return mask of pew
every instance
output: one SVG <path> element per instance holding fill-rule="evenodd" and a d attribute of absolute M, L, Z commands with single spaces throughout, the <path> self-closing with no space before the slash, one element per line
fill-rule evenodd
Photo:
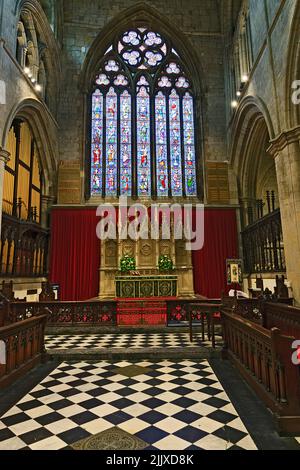
<path fill-rule="evenodd" d="M 253 303 L 252 308 L 247 304 L 246 315 L 245 308 L 236 308 L 236 304 L 230 305 L 223 303 L 221 312 L 224 343 L 223 357 L 230 359 L 255 392 L 272 412 L 279 433 L 285 435 L 299 435 L 300 429 L 300 384 L 299 365 L 292 363 L 293 345 L 294 339 L 299 339 L 300 327 L 300 309 L 276 302 L 263 302 L 259 304 L 260 320 L 254 319 L 252 313 L 255 305 L 257 306 L 257 299 L 252 299 Z"/>
<path fill-rule="evenodd" d="M 45 359 L 44 334 L 47 318 L 47 314 L 37 316 L 15 323 L 1 327 L 0 328 L 0 389 L 6 387 L 25 374 L 34 367 Z"/>

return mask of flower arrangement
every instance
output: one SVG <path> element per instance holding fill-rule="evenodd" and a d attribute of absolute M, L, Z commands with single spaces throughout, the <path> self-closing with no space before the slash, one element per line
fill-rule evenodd
<path fill-rule="evenodd" d="M 136 269 L 136 265 L 135 258 L 128 255 L 126 255 L 120 259 L 120 268 L 121 272 L 126 273 L 132 271 L 133 271 Z"/>
<path fill-rule="evenodd" d="M 169 271 L 174 269 L 172 259 L 167 255 L 162 255 L 159 257 L 158 266 L 159 271 Z"/>

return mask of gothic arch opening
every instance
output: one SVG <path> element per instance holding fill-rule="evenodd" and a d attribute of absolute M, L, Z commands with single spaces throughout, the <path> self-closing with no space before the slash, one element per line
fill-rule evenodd
<path fill-rule="evenodd" d="M 41 168 L 42 168 L 44 176 L 43 181 L 43 194 L 51 196 L 55 194 L 56 188 L 56 164 L 55 154 L 57 154 L 57 148 L 55 148 L 56 136 L 49 133 L 50 126 L 49 124 L 46 110 L 40 102 L 31 100 L 26 100 L 17 105 L 11 112 L 6 122 L 4 129 L 2 143 L 2 148 L 7 148 L 11 128 L 15 120 L 20 120 L 28 123 L 35 141 L 39 156 Z"/>
<path fill-rule="evenodd" d="M 53 128 L 53 123 L 49 122 L 50 116 L 46 108 L 41 102 L 33 100 L 25 100 L 13 108 L 5 125 L 1 146 L 10 152 L 10 159 L 5 166 L 4 177 L 3 200 L 2 229 L 0 244 L 0 275 L 4 278 L 13 278 L 34 279 L 47 277 L 48 261 L 49 229 L 49 215 L 48 210 L 53 202 L 56 191 L 56 166 L 55 155 L 58 151 L 55 147 L 56 137 L 49 129 Z"/>
<path fill-rule="evenodd" d="M 285 273 L 285 261 L 278 192 L 277 178 L 274 158 L 268 152 L 269 144 L 272 137 L 272 127 L 263 106 L 258 107 L 254 100 L 249 98 L 246 102 L 242 103 L 235 120 L 235 126 L 231 146 L 231 164 L 236 174 L 241 208 L 241 225 L 242 229 L 241 238 L 244 256 L 245 272 L 248 277 L 249 287 L 255 287 L 252 280 L 258 277 L 264 277 L 265 287 L 272 287 L 275 282 L 276 273 Z"/>
<path fill-rule="evenodd" d="M 87 142 L 84 162 L 85 174 L 85 191 L 87 199 L 100 188 L 98 193 L 103 196 L 111 182 L 111 194 L 120 195 L 127 184 L 131 195 L 161 196 L 165 193 L 169 198 L 175 195 L 175 184 L 180 184 L 176 196 L 189 195 L 203 197 L 203 177 L 201 143 L 203 134 L 202 129 L 201 82 L 200 78 L 202 74 L 201 68 L 194 59 L 196 55 L 185 38 L 166 23 L 162 22 L 156 11 L 142 5 L 128 10 L 108 24 L 95 40 L 88 53 L 81 74 L 80 85 L 84 93 L 87 124 L 83 141 Z M 105 108 L 105 103 L 101 97 L 116 101 L 115 105 L 119 107 L 118 100 L 122 101 L 121 88 L 123 84 L 129 93 L 131 102 L 131 136 L 130 151 L 132 155 L 132 173 L 124 187 L 114 188 L 114 181 L 118 180 L 117 175 L 99 181 L 93 173 L 90 178 L 93 157 L 91 158 L 91 143 L 93 156 L 95 150 L 93 146 L 93 130 L 91 130 L 91 108 L 96 97 Z M 138 106 L 140 88 L 144 89 L 149 98 L 149 146 L 147 160 L 149 164 L 148 172 L 152 177 L 144 176 L 139 159 L 146 159 L 145 155 L 140 154 L 139 139 L 136 110 Z M 172 127 L 168 106 L 173 92 L 173 105 L 178 91 L 178 125 L 181 129 L 181 138 L 177 139 L 177 147 L 172 147 L 168 129 Z M 157 145 L 156 109 L 159 105 L 159 91 L 165 114 L 165 135 L 160 149 Z M 189 148 L 184 133 L 185 120 L 184 107 L 188 102 L 188 98 L 193 101 L 190 111 L 193 122 L 191 126 L 193 132 Z M 178 176 L 172 166 L 172 150 L 179 149 L 178 166 L 184 178 L 179 177 L 172 186 L 172 178 Z M 113 75 L 113 70 L 107 70 L 110 60 L 120 61 L 118 73 L 122 72 L 127 84 L 118 82 L 117 71 L 114 77 L 108 75 Z M 119 159 L 123 149 L 121 130 L 116 139 L 114 154 L 120 153 Z M 106 120 L 101 125 L 104 140 L 108 137 L 106 131 Z M 97 144 L 97 152 L 100 145 L 107 154 L 107 143 Z M 103 155 L 103 167 L 109 170 L 109 163 Z M 126 33 L 137 35 L 126 43 Z M 169 67 L 170 63 L 178 68 L 178 75 Z M 123 118 L 117 112 L 115 124 Z M 183 153 L 189 151 L 190 159 L 186 157 L 184 162 Z M 124 169 L 120 162 L 118 171 L 120 175 Z M 158 157 L 158 151 L 161 155 L 165 151 L 165 160 Z M 117 95 L 116 87 L 120 88 L 120 99 Z M 144 191 L 142 185 L 141 179 L 145 180 Z M 102 81 L 113 80 L 110 84 Z M 103 93 L 101 87 L 108 90 Z M 113 95 L 109 97 L 109 89 Z M 149 34 L 155 35 L 150 39 Z"/>

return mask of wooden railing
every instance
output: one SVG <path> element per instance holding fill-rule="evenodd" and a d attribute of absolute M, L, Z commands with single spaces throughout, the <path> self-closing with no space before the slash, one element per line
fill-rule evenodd
<path fill-rule="evenodd" d="M 300 385 L 299 366 L 293 364 L 292 359 L 294 337 L 286 335 L 277 328 L 267 329 L 223 308 L 222 317 L 225 356 L 231 359 L 243 376 L 269 408 L 273 411 L 280 433 L 300 433 Z"/>
<path fill-rule="evenodd" d="M 167 317 L 168 325 L 180 324 L 189 323 L 189 312 L 192 312 L 193 320 L 194 323 L 201 323 L 202 318 L 202 314 L 210 311 L 210 305 L 213 304 L 215 311 L 219 310 L 215 307 L 217 306 L 221 309 L 221 303 L 220 299 L 213 300 L 205 299 L 202 300 L 198 299 L 177 299 L 173 300 L 167 300 Z"/>
<path fill-rule="evenodd" d="M 44 277 L 47 273 L 47 258 L 48 248 L 49 230 L 43 228 L 33 220 L 25 221 L 3 213 L 2 218 L 2 223 L 0 245 L 0 272 L 1 276 L 14 277 Z"/>
<path fill-rule="evenodd" d="M 249 274 L 271 272 L 285 272 L 286 269 L 285 262 L 282 229 L 281 223 L 280 210 L 276 208 L 276 210 L 263 217 L 245 228 L 242 233 L 245 271 Z"/>
<path fill-rule="evenodd" d="M 241 298 L 243 299 L 238 299 L 235 297 L 222 297 L 222 311 L 225 309 L 243 318 L 254 322 L 255 323 L 262 324 L 262 300 L 257 298 L 251 299 Z"/>
<path fill-rule="evenodd" d="M 0 349 L 1 353 L 0 368 L 0 388 L 5 387 L 10 384 L 37 364 L 42 361 L 45 350 L 44 345 L 44 332 L 47 319 L 47 315 L 41 315 L 9 325 L 0 328 Z"/>
<path fill-rule="evenodd" d="M 290 312 L 295 311 L 300 311 L 299 309 L 293 309 L 289 306 L 293 304 L 293 299 L 280 299 L 272 301 L 268 299 L 267 300 L 262 297 L 249 299 L 245 298 L 227 297 L 222 297 L 222 309 L 226 309 L 230 312 L 240 316 L 243 318 L 262 325 L 267 325 L 265 322 L 265 316 L 270 314 L 270 311 L 281 312 L 281 318 L 285 317 L 287 322 Z M 272 324 L 269 329 L 274 326 L 282 327 L 282 324 Z M 290 333 L 286 328 L 283 332 L 288 334 Z"/>
<path fill-rule="evenodd" d="M 48 326 L 57 326 L 61 325 L 68 326 L 73 326 L 86 324 L 92 326 L 94 325 L 113 326 L 117 324 L 117 309 L 118 301 L 122 305 L 122 301 L 113 300 L 105 301 L 94 300 L 95 301 L 66 302 L 56 301 L 31 302 L 13 301 L 8 304 L 6 317 L 8 322 L 16 322 L 43 313 L 45 308 L 49 309 L 51 313 L 48 317 Z M 220 301 L 211 300 L 211 301 L 206 300 L 200 301 L 196 299 L 191 299 L 169 300 L 167 299 L 163 301 L 166 306 L 167 316 L 167 322 L 170 326 L 175 323 L 184 325 L 189 322 L 189 313 L 192 309 L 192 314 L 194 323 L 201 322 L 201 313 L 210 312 L 210 305 L 213 305 L 215 311 L 219 311 L 221 306 Z M 153 305 L 154 311 L 157 307 L 157 299 Z M 161 305 L 159 305 L 158 314 L 161 315 Z M 147 314 L 147 309 L 143 308 L 143 315 Z M 139 314 L 138 307 L 134 313 Z M 122 313 L 119 308 L 119 314 Z"/>
<path fill-rule="evenodd" d="M 45 307 L 51 311 L 49 315 L 47 324 L 50 326 L 74 326 L 84 324 L 92 326 L 95 325 L 111 326 L 116 324 L 116 300 L 102 302 L 98 301 L 70 302 L 60 302 L 54 301 L 48 302 L 14 302 L 10 303 L 10 322 L 16 322 L 32 316 L 36 316 L 44 312 Z"/>
<path fill-rule="evenodd" d="M 262 316 L 263 320 L 262 324 L 266 329 L 270 329 L 275 327 L 280 329 L 282 333 L 293 336 L 300 340 L 300 309 L 292 306 L 286 305 L 279 303 L 265 303 L 262 307 Z"/>

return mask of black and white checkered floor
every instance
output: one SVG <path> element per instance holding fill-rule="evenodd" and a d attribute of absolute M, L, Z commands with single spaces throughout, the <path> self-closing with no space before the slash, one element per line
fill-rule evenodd
<path fill-rule="evenodd" d="M 123 348 L 128 349 L 157 348 L 189 348 L 197 346 L 211 347 L 211 341 L 206 340 L 204 341 L 201 340 L 201 334 L 197 333 L 193 334 L 193 342 L 191 343 L 189 339 L 189 333 L 159 332 L 161 333 L 130 333 L 126 334 L 118 333 L 107 334 L 105 333 L 101 334 L 57 335 L 46 335 L 45 341 L 47 350 L 58 349 L 102 349 Z M 217 337 L 217 345 L 221 338 Z"/>
<path fill-rule="evenodd" d="M 81 362 L 75 363 L 63 362 L 14 406 L 0 418 L 0 450 L 35 449 L 57 450 L 66 448 L 78 441 L 116 426 L 139 438 L 147 444 L 147 449 L 171 450 L 204 449 L 214 450 L 239 449 L 253 450 L 257 448 L 207 360 L 197 362 L 186 360 L 175 362 L 168 360 L 153 362 L 147 360 L 136 363 L 124 361 L 112 364 L 105 361 L 94 363 Z"/>

